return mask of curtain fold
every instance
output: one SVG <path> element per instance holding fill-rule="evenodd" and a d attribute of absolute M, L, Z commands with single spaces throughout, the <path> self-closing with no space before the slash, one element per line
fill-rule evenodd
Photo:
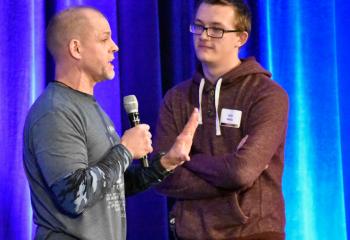
<path fill-rule="evenodd" d="M 242 49 L 241 56 L 255 55 L 262 65 L 272 72 L 273 78 L 288 91 L 290 99 L 290 114 L 283 185 L 286 203 L 287 227 L 287 239 L 330 239 L 345 240 L 350 232 L 346 219 L 350 220 L 350 169 L 350 106 L 349 102 L 350 50 L 349 18 L 350 2 L 346 0 L 319 1 L 315 2 L 297 0 L 275 1 L 248 0 L 253 14 L 252 32 L 247 46 Z M 194 16 L 195 0 L 118 0 L 114 1 L 72 0 L 41 1 L 36 0 L 0 1 L 0 91 L 2 102 L 0 109 L 0 239 L 31 239 L 35 227 L 32 222 L 29 191 L 22 165 L 22 131 L 25 117 L 30 106 L 43 90 L 46 84 L 54 79 L 53 64 L 45 48 L 45 28 L 50 17 L 58 11 L 69 6 L 85 4 L 97 8 L 109 19 L 114 38 L 120 49 L 115 59 L 116 79 L 96 85 L 96 97 L 113 121 L 119 134 L 129 126 L 122 104 L 123 95 L 135 94 L 139 102 L 141 121 L 149 124 L 154 132 L 161 98 L 169 88 L 191 76 L 196 64 L 192 43 L 192 36 L 187 29 Z M 151 190 L 127 199 L 128 239 L 168 239 L 167 216 L 170 206 L 165 198 Z"/>
<path fill-rule="evenodd" d="M 153 133 L 154 131 L 162 94 L 161 77 L 161 70 L 158 9 L 158 2 L 155 0 L 148 0 L 146 1 L 117 1 L 118 33 L 118 43 L 120 48 L 119 57 L 121 97 L 132 94 L 138 98 L 140 118 L 141 122 L 149 124 Z M 150 239 L 158 240 L 167 239 L 167 213 L 165 197 L 157 195 L 152 189 L 132 197 L 127 198 L 126 206 L 127 210 L 128 230 L 127 235 L 129 240 Z M 129 122 L 123 109 L 122 114 L 123 129 L 129 128 Z"/>
<path fill-rule="evenodd" d="M 341 153 L 343 166 L 341 175 L 343 176 L 343 186 L 345 199 L 345 203 L 347 235 L 350 239 L 350 167 L 350 114 L 350 99 L 349 101 L 350 85 L 349 77 L 350 75 L 350 62 L 349 58 L 350 48 L 350 33 L 348 29 L 350 25 L 349 8 L 350 10 L 350 2 L 346 0 L 336 0 L 334 8 L 334 17 L 332 21 L 334 33 L 336 37 L 335 47 L 337 72 L 337 81 L 338 85 L 337 88 L 339 93 L 337 106 L 339 113 L 339 118 L 341 133 Z"/>
<path fill-rule="evenodd" d="M 40 1 L 27 1 L 23 2 L 13 1 L 9 2 L 1 1 L 0 6 L 0 19 L 1 23 L 0 30 L 0 90 L 2 99 L 1 103 L 0 118 L 0 130 L 1 134 L 0 143 L 0 161 L 1 165 L 0 172 L 0 239 L 29 239 L 32 233 L 32 212 L 30 206 L 30 202 L 29 191 L 22 165 L 22 131 L 25 117 L 28 109 L 40 92 L 45 80 L 43 76 L 45 75 L 43 32 L 43 20 L 44 16 L 43 5 Z"/>

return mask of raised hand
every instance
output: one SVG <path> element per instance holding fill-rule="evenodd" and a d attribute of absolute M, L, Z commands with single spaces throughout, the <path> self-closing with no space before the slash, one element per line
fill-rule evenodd
<path fill-rule="evenodd" d="M 195 132 L 198 126 L 198 110 L 199 109 L 195 108 L 191 115 L 182 132 L 177 137 L 175 142 L 167 154 L 164 155 L 161 160 L 163 167 L 169 171 L 184 163 L 186 161 L 190 161 L 189 152 L 190 152 Z"/>

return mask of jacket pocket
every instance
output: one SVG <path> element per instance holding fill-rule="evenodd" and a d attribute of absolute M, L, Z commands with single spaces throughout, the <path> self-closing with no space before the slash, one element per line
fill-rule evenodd
<path fill-rule="evenodd" d="M 249 217 L 244 214 L 239 204 L 237 193 L 234 192 L 228 195 L 215 198 L 196 200 L 177 201 L 177 202 L 171 213 L 171 217 L 175 217 L 176 232 L 181 238 L 188 239 L 226 239 L 226 236 L 232 236 L 232 234 L 238 234 L 242 225 L 248 223 Z"/>
<path fill-rule="evenodd" d="M 245 215 L 245 214 L 242 210 L 239 204 L 238 197 L 238 195 L 235 191 L 232 197 L 232 210 L 233 216 L 237 216 L 237 221 L 238 219 L 240 223 L 243 224 L 247 223 L 249 219 L 249 217 Z"/>

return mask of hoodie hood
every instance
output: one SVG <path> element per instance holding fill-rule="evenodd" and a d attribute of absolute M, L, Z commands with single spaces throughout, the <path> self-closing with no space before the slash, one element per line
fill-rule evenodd
<path fill-rule="evenodd" d="M 269 78 L 271 78 L 272 74 L 261 66 L 256 60 L 255 57 L 250 57 L 245 59 L 241 59 L 241 64 L 234 68 L 218 78 L 218 79 L 222 79 L 222 87 L 233 84 L 237 82 L 241 79 L 244 79 L 245 76 L 255 74 L 263 74 L 267 76 Z M 203 78 L 205 79 L 201 65 L 198 65 L 197 70 L 193 78 L 193 81 L 199 85 L 201 81 Z"/>
<path fill-rule="evenodd" d="M 221 88 L 228 87 L 237 83 L 244 78 L 249 75 L 256 74 L 262 74 L 267 76 L 265 77 L 271 78 L 272 74 L 266 70 L 256 61 L 254 57 L 251 57 L 246 59 L 242 59 L 240 65 L 234 68 L 217 79 L 215 86 L 215 103 L 216 125 L 216 135 L 219 136 L 221 135 L 220 121 L 220 117 L 218 111 L 219 102 L 220 96 L 220 92 Z M 207 82 L 204 76 L 203 71 L 201 66 L 199 66 L 193 78 L 194 83 L 199 84 L 199 124 L 203 124 L 202 117 L 202 95 L 205 88 L 205 83 Z M 209 87 L 209 85 L 206 86 Z"/>

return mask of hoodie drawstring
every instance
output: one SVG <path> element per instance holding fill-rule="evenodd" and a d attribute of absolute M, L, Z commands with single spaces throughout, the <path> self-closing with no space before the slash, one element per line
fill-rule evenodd
<path fill-rule="evenodd" d="M 222 82 L 222 78 L 220 78 L 217 83 L 215 89 L 215 102 L 216 118 L 216 136 L 220 136 L 221 135 L 220 122 L 218 114 L 219 99 L 220 95 L 220 91 Z"/>
<path fill-rule="evenodd" d="M 201 107 L 202 99 L 202 95 L 204 87 L 205 81 L 205 80 L 206 79 L 202 78 L 200 83 L 199 90 L 199 115 L 198 122 L 200 125 L 203 124 L 202 117 L 202 105 Z"/>
<path fill-rule="evenodd" d="M 222 82 L 222 78 L 220 78 L 217 82 L 215 89 L 215 103 L 216 121 L 216 136 L 220 136 L 221 134 L 220 123 L 218 111 L 219 102 L 220 92 Z M 205 81 L 204 77 L 203 79 L 202 77 L 199 87 L 199 116 L 198 120 L 199 124 L 203 124 L 202 115 L 202 97 Z"/>

